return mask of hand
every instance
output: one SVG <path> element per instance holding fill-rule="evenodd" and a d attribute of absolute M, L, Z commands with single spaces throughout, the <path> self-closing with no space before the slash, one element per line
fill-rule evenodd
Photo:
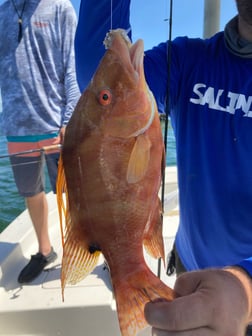
<path fill-rule="evenodd" d="M 66 127 L 67 126 L 62 126 L 57 137 L 54 139 L 53 144 L 53 145 L 62 144 L 63 144 L 64 138 Z"/>
<path fill-rule="evenodd" d="M 148 303 L 145 308 L 145 317 L 147 321 L 153 328 L 153 336 L 227 336 L 244 336 L 246 327 L 249 322 L 252 318 L 251 313 L 251 305 L 252 289 L 251 280 L 245 272 L 238 268 L 231 268 L 224 270 L 219 270 L 215 269 L 184 273 L 176 281 L 174 289 L 178 297 L 171 302 L 161 301 Z"/>
<path fill-rule="evenodd" d="M 59 133 L 60 139 L 60 143 L 63 144 L 65 134 L 66 126 L 62 126 Z"/>

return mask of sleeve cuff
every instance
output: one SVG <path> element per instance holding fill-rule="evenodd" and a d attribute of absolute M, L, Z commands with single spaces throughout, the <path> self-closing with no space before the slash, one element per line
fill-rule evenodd
<path fill-rule="evenodd" d="M 252 257 L 250 258 L 248 258 L 241 261 L 240 263 L 236 264 L 236 266 L 240 267 L 244 270 L 245 270 L 248 275 L 252 278 Z"/>

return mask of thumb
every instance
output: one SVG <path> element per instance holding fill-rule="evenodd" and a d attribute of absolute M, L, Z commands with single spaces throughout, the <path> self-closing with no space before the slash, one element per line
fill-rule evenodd
<path fill-rule="evenodd" d="M 183 296 L 188 295 L 196 291 L 196 290 L 199 286 L 201 282 L 201 279 L 198 274 L 199 272 L 197 271 L 193 271 L 195 272 L 190 272 L 184 273 L 178 277 L 176 281 L 174 286 L 174 290 L 177 296 Z"/>

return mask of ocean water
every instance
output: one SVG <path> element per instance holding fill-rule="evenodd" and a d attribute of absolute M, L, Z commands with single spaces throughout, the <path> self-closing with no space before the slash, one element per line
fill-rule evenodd
<path fill-rule="evenodd" d="M 0 135 L 0 233 L 13 221 L 15 217 L 19 215 L 25 208 L 25 204 L 23 198 L 19 196 L 16 187 L 13 176 L 12 171 L 9 160 L 9 158 L 1 158 L 1 156 L 7 154 L 6 141 L 5 137 Z M 167 145 L 167 151 L 166 164 L 170 166 L 176 164 L 176 157 L 174 136 L 173 131 L 169 124 L 168 132 Z M 46 187 L 46 191 L 49 192 L 50 190 L 48 179 L 47 180 Z"/>
<path fill-rule="evenodd" d="M 8 158 L 0 158 L 0 233 L 25 207 L 24 202 L 22 198 L 17 193 L 14 181 L 12 172 Z M 7 154 L 5 137 L 0 136 L 0 156 Z"/>

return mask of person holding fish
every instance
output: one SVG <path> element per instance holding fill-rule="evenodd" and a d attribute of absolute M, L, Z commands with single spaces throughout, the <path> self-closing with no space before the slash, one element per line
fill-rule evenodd
<path fill-rule="evenodd" d="M 252 0 L 236 0 L 238 15 L 228 22 L 224 30 L 207 40 L 179 37 L 171 41 L 171 58 L 167 56 L 167 42 L 162 43 L 150 50 L 145 51 L 144 62 L 145 76 L 148 84 L 155 97 L 159 112 L 165 113 L 166 94 L 170 96 L 170 116 L 175 133 L 177 153 L 178 178 L 180 201 L 180 222 L 175 241 L 176 253 L 182 266 L 183 274 L 178 276 L 174 288 L 175 296 L 169 300 L 161 299 L 153 300 L 145 305 L 145 319 L 153 328 L 153 335 L 160 336 L 166 335 L 223 336 L 229 335 L 240 336 L 250 333 L 248 326 L 252 320 L 252 178 L 251 170 L 252 164 L 251 146 L 252 140 L 252 7 Z M 111 2 L 112 4 L 113 29 L 119 28 L 129 31 L 129 24 L 130 0 L 100 0 L 94 5 L 92 0 L 82 0 L 76 37 L 76 59 L 77 77 L 81 92 L 86 88 L 105 51 L 103 44 L 104 37 L 111 27 Z M 169 59 L 171 63 L 169 79 L 167 72 Z"/>
<path fill-rule="evenodd" d="M 33 0 L 7 0 L 0 5 L 0 85 L 3 109 L 1 117 L 2 132 L 7 138 L 8 150 L 16 184 L 20 195 L 24 197 L 37 236 L 38 246 L 38 254 L 32 255 L 28 264 L 23 268 L 18 276 L 18 282 L 22 284 L 31 282 L 41 273 L 46 266 L 54 261 L 57 257 L 50 240 L 48 229 L 48 206 L 45 191 L 44 165 L 46 160 L 48 173 L 53 191 L 56 192 L 56 184 L 59 150 L 64 137 L 65 128 L 76 104 L 80 94 L 76 79 L 74 51 L 74 42 L 77 20 L 73 6 L 69 0 Z M 54 149 L 47 152 L 43 152 L 44 148 Z"/>

